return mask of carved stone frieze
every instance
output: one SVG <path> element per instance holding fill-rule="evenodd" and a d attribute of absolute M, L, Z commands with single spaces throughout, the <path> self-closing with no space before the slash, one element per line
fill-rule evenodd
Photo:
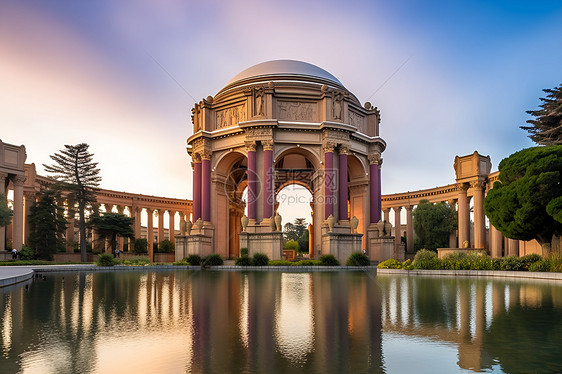
<path fill-rule="evenodd" d="M 232 107 L 216 111 L 215 116 L 216 129 L 225 128 L 238 125 L 239 122 L 247 121 L 246 110 L 245 105 L 238 105 L 240 106 Z"/>
<path fill-rule="evenodd" d="M 323 132 L 323 141 L 329 141 L 334 142 L 338 144 L 349 144 L 350 140 L 350 135 L 346 132 L 336 131 L 332 131 L 328 130 Z"/>
<path fill-rule="evenodd" d="M 358 132 L 364 133 L 366 132 L 365 123 L 365 117 L 362 115 L 353 111 L 349 111 L 349 124 L 355 127 L 360 131 Z"/>
<path fill-rule="evenodd" d="M 273 129 L 271 128 L 251 128 L 245 130 L 246 134 L 246 139 L 249 140 L 255 141 L 272 140 L 273 138 Z"/>
<path fill-rule="evenodd" d="M 317 117 L 317 104 L 315 103 L 302 102 L 284 101 L 278 101 L 278 116 L 280 120 L 301 121 L 315 121 Z"/>

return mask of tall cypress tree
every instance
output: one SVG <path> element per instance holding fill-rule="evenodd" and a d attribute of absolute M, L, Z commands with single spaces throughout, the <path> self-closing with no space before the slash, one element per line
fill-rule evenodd
<path fill-rule="evenodd" d="M 529 137 L 538 144 L 547 146 L 554 145 L 558 145 L 562 144 L 562 84 L 552 89 L 546 89 L 542 90 L 548 95 L 544 98 L 539 98 L 543 103 L 539 106 L 543 109 L 527 111 L 527 113 L 536 118 L 526 121 L 533 126 L 522 126 L 519 128 L 526 130 L 530 133 Z"/>
<path fill-rule="evenodd" d="M 31 206 L 29 222 L 30 228 L 30 234 L 29 243 L 34 250 L 37 257 L 47 260 L 52 260 L 52 255 L 56 252 L 58 247 L 63 245 L 63 235 L 66 229 L 67 222 L 64 216 L 64 209 L 61 205 L 57 204 L 57 200 L 60 200 L 60 192 L 50 189 L 43 192 L 42 197 Z"/>
<path fill-rule="evenodd" d="M 96 202 L 96 192 L 101 180 L 100 171 L 97 167 L 98 163 L 93 161 L 93 154 L 88 152 L 89 145 L 85 143 L 74 145 L 65 145 L 61 151 L 50 156 L 55 163 L 54 165 L 43 165 L 46 171 L 52 173 L 52 177 L 63 183 L 65 190 L 68 191 L 68 199 L 77 203 L 78 207 L 77 212 L 79 216 L 78 225 L 79 223 L 81 262 L 87 261 L 86 244 L 86 223 L 85 212 L 87 208 Z"/>

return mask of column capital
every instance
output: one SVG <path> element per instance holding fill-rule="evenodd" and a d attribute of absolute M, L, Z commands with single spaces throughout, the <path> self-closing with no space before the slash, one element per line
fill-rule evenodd
<path fill-rule="evenodd" d="M 413 210 L 414 207 L 411 205 L 407 205 L 409 206 L 405 206 L 406 211 L 409 213 Z"/>
<path fill-rule="evenodd" d="M 339 154 L 342 155 L 350 155 L 350 148 L 349 144 L 340 144 L 339 149 Z"/>
<path fill-rule="evenodd" d="M 402 206 L 398 206 L 400 207 L 395 207 L 391 208 L 396 212 L 399 212 L 402 208 Z"/>
<path fill-rule="evenodd" d="M 325 153 L 332 152 L 334 152 L 335 149 L 337 145 L 338 144 L 332 141 L 325 141 L 322 145 L 322 147 Z"/>
<path fill-rule="evenodd" d="M 247 141 L 249 140 L 245 141 L 244 142 L 246 150 L 246 151 L 251 152 L 255 152 L 256 150 L 257 145 L 255 141 Z"/>
<path fill-rule="evenodd" d="M 274 147 L 274 143 L 273 140 L 262 140 L 261 143 L 263 147 L 264 151 L 273 151 Z"/>
<path fill-rule="evenodd" d="M 26 179 L 25 175 L 17 175 L 13 177 L 13 179 L 14 185 L 19 187 L 23 185 Z"/>
<path fill-rule="evenodd" d="M 202 160 L 210 160 L 211 158 L 212 153 L 211 150 L 207 149 L 204 149 L 200 154 Z"/>
<path fill-rule="evenodd" d="M 456 190 L 460 192 L 466 192 L 468 190 L 469 186 L 467 183 L 457 183 L 456 186 Z"/>
<path fill-rule="evenodd" d="M 383 160 L 383 159 L 379 153 L 372 153 L 368 155 L 369 164 L 375 164 L 381 166 L 382 166 Z"/>
<path fill-rule="evenodd" d="M 487 183 L 483 180 L 477 180 L 473 181 L 470 181 L 470 187 L 474 189 L 478 189 L 482 190 L 485 188 L 486 184 Z"/>
<path fill-rule="evenodd" d="M 192 155 L 193 163 L 200 163 L 201 161 L 201 155 L 198 153 L 193 153 Z"/>

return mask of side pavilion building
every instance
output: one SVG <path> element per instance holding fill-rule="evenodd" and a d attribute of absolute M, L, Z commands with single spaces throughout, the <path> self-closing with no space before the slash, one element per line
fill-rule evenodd
<path fill-rule="evenodd" d="M 381 219 L 381 155 L 387 145 L 379 135 L 380 116 L 378 109 L 369 103 L 362 104 L 336 77 L 319 67 L 305 62 L 290 60 L 275 60 L 253 66 L 241 72 L 214 96 L 209 96 L 194 106 L 191 113 L 195 133 L 187 139 L 188 151 L 193 160 L 193 227 L 177 242 L 176 257 L 180 259 L 193 252 L 202 255 L 217 253 L 226 258 L 238 257 L 240 248 L 248 247 L 250 254 L 261 251 L 274 260 L 282 257 L 282 218 L 276 214 L 276 194 L 288 184 L 299 184 L 308 189 L 313 197 L 312 208 L 311 255 L 332 254 L 344 261 L 350 253 L 365 250 L 374 261 L 383 257 L 377 222 Z M 242 193 L 247 188 L 247 203 L 242 201 Z"/>

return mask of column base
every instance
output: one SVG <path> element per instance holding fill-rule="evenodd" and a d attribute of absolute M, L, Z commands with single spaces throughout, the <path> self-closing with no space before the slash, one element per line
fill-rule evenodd
<path fill-rule="evenodd" d="M 367 254 L 371 261 L 376 261 L 381 262 L 390 259 L 394 258 L 395 237 L 391 236 L 384 236 L 384 233 L 381 233 L 378 228 L 376 223 L 371 223 L 368 227 L 367 233 L 368 237 L 367 246 Z"/>
<path fill-rule="evenodd" d="M 240 249 L 247 248 L 249 256 L 252 256 L 256 253 L 262 253 L 267 255 L 270 260 L 278 260 L 282 259 L 283 241 L 283 233 L 278 231 L 274 232 L 250 232 L 246 231 L 239 234 L 240 245 Z"/>
<path fill-rule="evenodd" d="M 196 254 L 203 258 L 213 252 L 214 234 L 215 228 L 210 222 L 206 221 L 201 223 L 196 227 L 194 226 L 191 231 L 190 235 L 175 235 L 176 242 L 175 249 L 175 260 L 178 261 L 182 260 L 192 254 Z"/>

